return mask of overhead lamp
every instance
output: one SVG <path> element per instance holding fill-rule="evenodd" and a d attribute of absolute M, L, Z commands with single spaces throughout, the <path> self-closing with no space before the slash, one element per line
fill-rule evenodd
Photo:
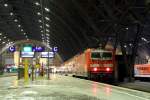
<path fill-rule="evenodd" d="M 40 11 L 39 13 L 38 11 L 37 15 L 41 15 Z"/>
<path fill-rule="evenodd" d="M 23 29 L 20 30 L 23 32 Z"/>
<path fill-rule="evenodd" d="M 15 14 L 11 12 L 10 14 L 11 16 Z"/>
<path fill-rule="evenodd" d="M 48 36 L 49 36 L 49 34 L 45 34 Z"/>
<path fill-rule="evenodd" d="M 128 30 L 128 27 L 125 29 Z"/>
<path fill-rule="evenodd" d="M 131 46 L 132 46 L 132 43 L 128 44 Z"/>
<path fill-rule="evenodd" d="M 5 7 L 8 7 L 8 4 L 4 4 Z"/>
<path fill-rule="evenodd" d="M 50 20 L 50 18 L 46 17 L 45 18 L 46 20 Z"/>
<path fill-rule="evenodd" d="M 39 2 L 35 2 L 35 5 L 39 6 L 40 5 Z"/>
<path fill-rule="evenodd" d="M 5 42 L 2 42 L 3 45 Z"/>
<path fill-rule="evenodd" d="M 18 25 L 18 27 L 21 27 L 21 25 Z"/>
<path fill-rule="evenodd" d="M 43 31 L 40 32 L 43 33 Z"/>
<path fill-rule="evenodd" d="M 47 32 L 51 32 L 47 29 L 46 30 Z"/>
<path fill-rule="evenodd" d="M 4 40 L 6 37 L 5 35 Z"/>
<path fill-rule="evenodd" d="M 124 45 L 125 49 L 127 46 L 128 45 Z"/>
<path fill-rule="evenodd" d="M 15 18 L 14 22 L 18 22 L 17 18 L 16 20 Z"/>
<path fill-rule="evenodd" d="M 50 27 L 50 25 L 48 24 L 44 24 L 48 27 Z"/>
<path fill-rule="evenodd" d="M 50 12 L 49 8 L 45 8 L 45 11 Z"/>
<path fill-rule="evenodd" d="M 26 35 L 26 33 L 23 34 Z"/>
<path fill-rule="evenodd" d="M 0 33 L 1 36 L 3 34 L 1 33 Z"/>
<path fill-rule="evenodd" d="M 42 26 L 39 27 L 42 28 Z"/>
<path fill-rule="evenodd" d="M 38 20 L 38 22 L 42 22 L 42 20 Z"/>
<path fill-rule="evenodd" d="M 2 40 L 1 38 L 0 41 Z"/>

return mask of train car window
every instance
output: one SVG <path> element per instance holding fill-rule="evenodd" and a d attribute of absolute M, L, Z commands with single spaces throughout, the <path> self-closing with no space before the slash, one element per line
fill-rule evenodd
<path fill-rule="evenodd" d="M 91 58 L 94 59 L 100 59 L 101 57 L 100 56 L 100 52 L 92 52 L 91 54 Z"/>
<path fill-rule="evenodd" d="M 105 60 L 111 60 L 112 58 L 112 53 L 110 52 L 103 52 L 102 54 L 102 58 Z"/>

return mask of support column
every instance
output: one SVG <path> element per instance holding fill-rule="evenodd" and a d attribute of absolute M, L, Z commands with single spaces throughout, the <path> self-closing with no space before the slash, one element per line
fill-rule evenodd
<path fill-rule="evenodd" d="M 133 77 L 134 79 L 134 65 L 137 52 L 138 46 L 139 41 L 141 37 L 140 38 L 141 34 L 141 31 L 142 33 L 143 29 L 142 25 L 138 23 L 137 26 L 137 31 L 133 44 L 132 52 L 131 59 L 129 63 L 129 80 L 130 82 L 134 80 Z"/>

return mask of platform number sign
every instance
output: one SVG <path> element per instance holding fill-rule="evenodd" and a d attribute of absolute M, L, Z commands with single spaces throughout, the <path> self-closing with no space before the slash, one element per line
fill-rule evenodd
<path fill-rule="evenodd" d="M 53 52 L 58 52 L 58 47 L 53 47 Z"/>
<path fill-rule="evenodd" d="M 11 52 L 15 52 L 16 50 L 15 46 L 9 46 L 9 51 Z"/>

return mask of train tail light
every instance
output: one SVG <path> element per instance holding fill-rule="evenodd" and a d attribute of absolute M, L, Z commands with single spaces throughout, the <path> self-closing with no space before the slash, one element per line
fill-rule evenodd
<path fill-rule="evenodd" d="M 94 71 L 97 71 L 97 68 L 93 68 Z"/>
<path fill-rule="evenodd" d="M 110 70 L 110 68 L 106 68 L 106 71 L 109 72 Z"/>

